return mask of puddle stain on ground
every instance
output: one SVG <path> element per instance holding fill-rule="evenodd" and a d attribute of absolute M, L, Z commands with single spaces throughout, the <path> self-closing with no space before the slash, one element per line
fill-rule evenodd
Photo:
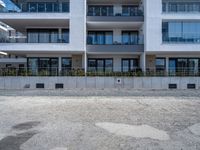
<path fill-rule="evenodd" d="M 27 132 L 19 134 L 18 134 L 15 136 L 8 136 L 4 138 L 0 141 L 0 150 L 20 150 L 20 146 L 31 138 L 36 134 L 38 133 L 35 131 L 29 131 L 31 132 Z"/>
<path fill-rule="evenodd" d="M 170 139 L 169 135 L 164 131 L 157 129 L 153 127 L 147 125 L 135 126 L 126 124 L 122 124 L 107 122 L 102 122 L 100 123 L 96 123 L 96 127 L 97 126 L 106 130 L 111 133 L 115 134 L 119 136 L 128 136 L 136 138 L 149 138 L 157 140 L 162 140 L 160 141 L 168 140 Z"/>
<path fill-rule="evenodd" d="M 8 136 L 4 138 L 1 140 L 0 141 L 0 150 L 20 150 L 20 146 L 23 144 L 31 138 L 36 134 L 39 132 L 35 131 L 28 131 L 23 133 L 22 133 L 11 136 Z M 34 121 L 30 122 L 27 122 L 18 124 L 12 127 L 12 129 L 17 130 L 27 130 L 31 129 L 40 124 L 40 122 Z"/>
<path fill-rule="evenodd" d="M 16 125 L 12 127 L 13 129 L 18 130 L 27 130 L 32 128 L 40 124 L 40 122 L 34 121 L 32 122 L 27 122 L 19 124 Z"/>

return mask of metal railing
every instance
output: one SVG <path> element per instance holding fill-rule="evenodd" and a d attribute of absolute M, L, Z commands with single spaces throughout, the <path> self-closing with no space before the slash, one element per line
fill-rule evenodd
<path fill-rule="evenodd" d="M 101 36 L 97 37 L 99 36 L 88 35 L 87 38 L 87 44 L 90 45 L 140 45 L 144 44 L 144 36 L 142 35 L 129 36 L 123 35 L 116 36 L 108 35 Z"/>
<path fill-rule="evenodd" d="M 198 33 L 163 33 L 163 42 L 178 43 L 200 43 L 200 34 Z"/>
<path fill-rule="evenodd" d="M 196 2 L 189 2 L 191 1 L 184 2 L 168 1 L 170 2 L 165 2 L 161 5 L 163 5 L 163 12 L 166 13 L 200 13 L 200 3 Z"/>
<path fill-rule="evenodd" d="M 124 68 L 124 70 L 121 68 L 115 69 L 115 71 L 111 68 L 99 68 L 90 67 L 86 69 L 88 70 L 85 74 L 85 70 L 81 68 L 71 68 L 63 67 L 60 71 L 58 67 L 51 67 L 45 68 L 47 67 L 31 68 L 22 68 L 8 67 L 6 68 L 0 68 L 0 76 L 89 76 L 93 77 L 98 76 L 119 77 L 163 77 L 167 76 L 176 77 L 189 77 L 187 76 L 196 77 L 200 77 L 200 68 L 198 68 L 194 69 L 193 67 L 179 68 L 169 68 L 169 70 L 164 69 L 160 68 L 147 68 L 145 72 L 140 68 L 136 67 L 132 69 Z"/>
<path fill-rule="evenodd" d="M 33 2 L 21 2 L 17 3 L 11 2 L 7 3 L 5 8 L 1 9 L 0 12 L 7 13 L 21 13 L 25 12 L 34 13 L 69 13 L 69 2 L 67 1 L 65 2 Z"/>
<path fill-rule="evenodd" d="M 140 16 L 144 16 L 144 15 L 143 11 L 138 8 L 133 9 L 131 12 L 125 12 L 127 13 L 123 12 L 118 13 L 120 12 L 114 12 L 114 10 L 111 11 L 106 9 L 106 11 L 100 8 L 101 9 L 96 9 L 95 11 L 95 9 L 91 11 L 89 11 L 87 12 L 87 16 L 91 16 L 102 17 L 121 17 L 119 16 L 124 17 L 129 17 Z"/>
<path fill-rule="evenodd" d="M 0 36 L 0 43 L 69 43 L 69 36 L 68 39 L 51 39 L 49 38 L 46 40 L 43 39 L 43 41 L 38 41 L 38 39 L 29 39 L 25 36 L 9 36 L 11 37 L 4 36 Z"/>

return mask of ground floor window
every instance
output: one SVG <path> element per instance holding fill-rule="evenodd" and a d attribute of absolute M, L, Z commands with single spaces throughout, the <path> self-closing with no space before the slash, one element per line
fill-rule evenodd
<path fill-rule="evenodd" d="M 137 71 L 135 70 L 139 67 L 138 60 L 139 59 L 130 58 L 126 59 L 122 59 L 122 72 L 126 72 Z"/>
<path fill-rule="evenodd" d="M 166 65 L 166 59 L 164 58 L 156 58 L 156 71 L 165 71 Z"/>
<path fill-rule="evenodd" d="M 28 58 L 27 62 L 28 70 L 31 75 L 39 75 L 43 76 L 50 75 L 48 76 L 53 75 L 51 76 L 55 75 L 58 75 L 58 58 L 51 58 L 45 57 L 42 57 L 38 58 Z"/>
<path fill-rule="evenodd" d="M 62 60 L 61 64 L 62 62 L 62 73 L 63 75 L 68 73 L 72 68 L 72 58 L 67 57 L 63 57 Z"/>
<path fill-rule="evenodd" d="M 90 58 L 92 59 L 88 59 L 88 71 L 92 71 L 103 72 L 112 72 L 113 70 L 113 59 L 108 58 L 110 59 L 105 58 L 107 59 L 102 59 Z"/>
<path fill-rule="evenodd" d="M 200 71 L 200 59 L 198 58 L 170 58 L 169 61 L 169 75 L 181 75 L 179 76 L 192 75 L 190 76 L 198 75 Z"/>

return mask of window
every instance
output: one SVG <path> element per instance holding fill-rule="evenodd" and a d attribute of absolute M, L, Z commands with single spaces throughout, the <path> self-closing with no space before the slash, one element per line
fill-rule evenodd
<path fill-rule="evenodd" d="M 164 71 L 166 66 L 166 59 L 164 58 L 156 58 L 156 71 Z"/>
<path fill-rule="evenodd" d="M 113 44 L 113 32 L 111 31 L 89 31 L 88 34 L 88 38 L 87 43 L 93 45 L 104 45 Z"/>
<path fill-rule="evenodd" d="M 62 70 L 65 71 L 73 69 L 72 68 L 72 58 L 62 58 Z"/>
<path fill-rule="evenodd" d="M 28 3 L 27 4 L 28 8 L 28 12 L 69 12 L 69 2 L 61 2 L 63 3 L 55 2 L 30 2 Z"/>
<path fill-rule="evenodd" d="M 46 5 L 46 12 L 53 12 L 53 3 L 47 2 Z"/>
<path fill-rule="evenodd" d="M 138 69 L 139 64 L 138 63 L 138 59 L 135 59 L 129 58 L 127 59 L 122 59 L 122 72 L 127 72 L 136 71 L 137 67 Z"/>
<path fill-rule="evenodd" d="M 67 29 L 62 29 L 62 43 L 69 43 L 69 30 Z"/>
<path fill-rule="evenodd" d="M 42 57 L 40 58 L 27 58 L 28 65 L 28 69 L 32 75 L 58 75 L 58 58 L 50 58 L 46 57 Z"/>
<path fill-rule="evenodd" d="M 162 3 L 163 7 L 163 12 L 168 12 L 172 13 L 171 12 L 176 13 L 185 12 L 183 13 L 187 12 L 189 13 L 192 12 L 200 12 L 200 2 L 184 2 L 182 1 L 178 2 L 178 1 L 176 2 L 172 0 L 168 1 L 165 1 Z"/>
<path fill-rule="evenodd" d="M 37 7 L 37 3 L 28 3 L 29 8 L 29 12 L 37 12 L 38 11 Z"/>
<path fill-rule="evenodd" d="M 62 5 L 62 12 L 69 12 L 69 2 L 63 2 Z"/>
<path fill-rule="evenodd" d="M 169 22 L 163 22 L 162 29 L 163 37 L 163 41 L 166 42 L 181 42 L 200 43 L 200 22 L 192 22 L 186 21 L 182 22 L 176 21 L 171 21 Z"/>
<path fill-rule="evenodd" d="M 138 43 L 138 32 L 136 31 L 123 31 L 122 34 L 122 44 L 129 45 L 139 44 Z"/>
<path fill-rule="evenodd" d="M 122 16 L 137 16 L 141 15 L 141 11 L 139 11 L 139 7 L 136 5 L 134 6 L 133 4 L 132 6 L 128 5 L 129 6 L 122 6 Z"/>
<path fill-rule="evenodd" d="M 38 12 L 45 12 L 46 11 L 45 8 L 45 3 L 38 3 Z"/>
<path fill-rule="evenodd" d="M 172 75 L 178 75 L 182 76 L 189 75 L 198 75 L 200 70 L 199 69 L 200 63 L 200 59 L 198 58 L 170 58 L 169 61 L 169 74 Z"/>
<path fill-rule="evenodd" d="M 58 29 L 29 29 L 27 30 L 28 38 L 28 43 L 56 43 L 60 40 L 57 39 L 59 38 L 58 33 Z"/>
<path fill-rule="evenodd" d="M 113 6 L 102 6 L 98 5 L 100 6 L 90 5 L 88 7 L 88 16 L 113 16 Z"/>
<path fill-rule="evenodd" d="M 99 59 L 93 58 L 95 59 L 90 58 L 92 59 L 88 59 L 88 71 L 92 71 L 103 72 L 112 72 L 113 70 L 113 59 L 106 59 L 108 58 L 104 59 Z"/>

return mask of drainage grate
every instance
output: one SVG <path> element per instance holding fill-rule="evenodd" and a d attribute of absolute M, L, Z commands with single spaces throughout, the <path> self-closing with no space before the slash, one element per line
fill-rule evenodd
<path fill-rule="evenodd" d="M 56 83 L 55 86 L 56 89 L 63 89 L 64 87 L 65 86 L 61 83 Z"/>
<path fill-rule="evenodd" d="M 177 84 L 169 84 L 169 89 L 177 89 Z"/>
<path fill-rule="evenodd" d="M 187 88 L 190 89 L 196 89 L 196 84 L 187 84 Z"/>
<path fill-rule="evenodd" d="M 38 88 L 43 89 L 44 87 L 44 83 L 36 83 L 36 88 Z"/>

